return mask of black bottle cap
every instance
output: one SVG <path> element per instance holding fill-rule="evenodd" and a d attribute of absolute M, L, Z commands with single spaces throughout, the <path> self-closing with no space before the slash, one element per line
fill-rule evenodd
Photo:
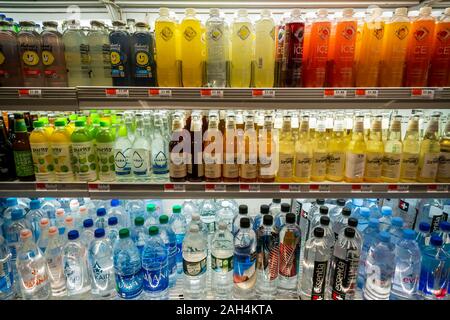
<path fill-rule="evenodd" d="M 319 238 L 323 238 L 324 234 L 324 229 L 320 227 L 316 227 L 314 230 L 314 237 Z"/>
<path fill-rule="evenodd" d="M 319 205 L 324 205 L 325 204 L 325 200 L 323 199 L 316 199 L 316 203 Z"/>
<path fill-rule="evenodd" d="M 340 206 L 345 206 L 346 201 L 344 200 L 346 199 L 337 199 L 337 205 Z"/>
<path fill-rule="evenodd" d="M 346 216 L 350 216 L 351 214 L 351 209 L 347 207 L 344 207 L 342 210 L 342 215 Z"/>
<path fill-rule="evenodd" d="M 264 214 L 268 214 L 269 212 L 269 206 L 264 204 L 260 206 L 260 213 L 264 215 Z"/>
<path fill-rule="evenodd" d="M 348 226 L 356 228 L 358 225 L 358 219 L 352 217 L 348 219 Z"/>
<path fill-rule="evenodd" d="M 286 216 L 286 222 L 289 223 L 295 223 L 296 219 L 296 217 L 294 213 L 288 213 Z"/>
<path fill-rule="evenodd" d="M 287 203 L 282 203 L 281 206 L 281 212 L 289 213 L 290 211 L 290 205 Z"/>
<path fill-rule="evenodd" d="M 355 229 L 347 227 L 346 229 L 345 227 L 344 234 L 345 236 L 349 238 L 354 238 L 355 234 Z"/>
<path fill-rule="evenodd" d="M 267 214 L 263 216 L 263 224 L 269 226 L 271 226 L 273 223 L 273 216 L 268 214 Z"/>
<path fill-rule="evenodd" d="M 330 224 L 330 218 L 327 216 L 321 216 L 320 220 L 320 224 L 322 225 L 326 225 L 326 226 Z"/>
<path fill-rule="evenodd" d="M 240 220 L 240 228 L 249 228 L 250 226 L 250 219 L 246 217 L 242 218 Z"/>
<path fill-rule="evenodd" d="M 320 214 L 328 214 L 328 210 L 329 211 L 328 207 L 324 206 L 320 206 L 319 210 Z"/>
<path fill-rule="evenodd" d="M 239 214 L 248 214 L 248 206 L 246 205 L 240 205 L 239 208 Z"/>
<path fill-rule="evenodd" d="M 275 203 L 281 203 L 281 199 L 272 199 L 272 202 Z"/>

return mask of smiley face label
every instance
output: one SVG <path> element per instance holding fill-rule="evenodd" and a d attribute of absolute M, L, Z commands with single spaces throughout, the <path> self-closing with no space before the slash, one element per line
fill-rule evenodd
<path fill-rule="evenodd" d="M 55 59 L 53 55 L 50 51 L 45 50 L 43 51 L 42 52 L 42 61 L 44 65 L 48 66 L 53 64 Z"/>
<path fill-rule="evenodd" d="M 29 66 L 36 66 L 39 62 L 39 55 L 34 51 L 27 50 L 22 54 L 22 58 L 24 63 Z"/>
<path fill-rule="evenodd" d="M 120 53 L 115 51 L 111 51 L 110 56 L 111 60 L 111 64 L 114 66 L 120 65 L 121 61 Z"/>
<path fill-rule="evenodd" d="M 137 52 L 136 55 L 136 64 L 139 66 L 144 66 L 148 65 L 149 61 L 149 58 L 147 53 L 145 52 Z"/>
<path fill-rule="evenodd" d="M 1 65 L 5 62 L 5 58 L 4 54 L 0 51 L 0 65 Z"/>

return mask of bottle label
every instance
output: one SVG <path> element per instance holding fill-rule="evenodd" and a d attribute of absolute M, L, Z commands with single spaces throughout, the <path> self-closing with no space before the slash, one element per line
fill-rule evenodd
<path fill-rule="evenodd" d="M 311 300 L 322 300 L 324 299 L 326 279 L 328 263 L 328 261 L 314 261 L 313 277 L 312 282 Z"/>
<path fill-rule="evenodd" d="M 197 177 L 203 177 L 204 175 L 204 165 L 202 164 L 197 164 L 195 165 L 197 168 Z M 193 165 L 191 164 L 187 164 L 187 170 L 188 174 L 192 175 L 193 173 Z"/>
<path fill-rule="evenodd" d="M 197 32 L 191 27 L 189 26 L 184 30 L 183 35 L 184 37 L 187 41 L 191 41 L 197 36 Z"/>
<path fill-rule="evenodd" d="M 326 174 L 326 173 L 328 154 L 326 153 L 320 152 L 314 152 L 313 154 L 312 169 L 311 176 L 319 177 L 327 175 Z"/>
<path fill-rule="evenodd" d="M 79 260 L 75 260 L 77 261 L 70 262 L 66 261 L 64 265 L 64 273 L 66 277 L 67 281 L 67 287 L 68 291 L 76 291 L 83 287 L 83 282 L 86 281 L 85 277 L 89 275 L 85 274 L 84 273 L 83 266 L 80 264 L 84 262 L 79 262 Z"/>
<path fill-rule="evenodd" d="M 55 58 L 52 51 L 53 51 L 53 47 L 51 45 L 47 44 L 43 44 L 41 48 L 42 50 L 42 54 L 41 52 L 42 58 L 42 62 L 44 66 L 48 67 L 52 65 L 54 63 L 55 59 Z M 45 75 L 50 76 L 56 71 L 46 69 Z M 48 73 L 47 72 L 47 71 L 52 71 Z"/>
<path fill-rule="evenodd" d="M 71 163 L 71 149 L 70 144 L 66 143 L 52 143 L 51 146 L 52 156 L 56 177 L 57 179 L 65 176 L 69 176 L 71 177 L 73 173 Z"/>
<path fill-rule="evenodd" d="M 213 271 L 223 273 L 227 273 L 233 271 L 233 255 L 230 256 L 225 258 L 218 258 L 212 254 L 211 255 L 211 267 Z"/>
<path fill-rule="evenodd" d="M 412 180 L 416 180 L 419 162 L 419 154 L 407 153 L 403 153 L 401 169 L 402 170 L 402 174 L 401 178 Z"/>
<path fill-rule="evenodd" d="M 240 172 L 239 176 L 242 178 L 247 179 L 256 179 L 257 175 L 257 165 L 248 163 L 248 160 L 246 160 L 246 163 L 241 165 L 240 166 Z"/>
<path fill-rule="evenodd" d="M 208 40 L 211 40 L 216 41 L 220 40 L 223 34 L 223 28 L 220 26 L 213 26 L 209 31 L 207 34 L 208 38 Z"/>
<path fill-rule="evenodd" d="M 169 278 L 169 270 L 168 265 L 166 260 L 166 264 L 160 267 L 161 268 L 147 269 L 143 264 L 143 287 L 145 291 L 162 291 L 168 288 Z"/>
<path fill-rule="evenodd" d="M 302 178 L 309 179 L 309 178 L 311 174 L 312 158 L 309 154 L 301 153 L 297 153 L 296 156 L 295 176 L 299 178 Z"/>
<path fill-rule="evenodd" d="M 249 254 L 241 254 L 235 250 L 234 259 L 234 269 L 233 274 L 234 284 L 238 287 L 242 289 L 249 289 L 253 288 L 256 283 L 256 251 L 254 251 Z"/>
<path fill-rule="evenodd" d="M 450 152 L 441 152 L 439 158 L 439 162 L 437 176 L 440 179 L 449 179 L 450 177 Z"/>
<path fill-rule="evenodd" d="M 13 152 L 16 171 L 16 173 L 18 177 L 23 177 L 30 176 L 34 175 L 34 169 L 32 156 L 31 151 L 15 151 Z"/>
<path fill-rule="evenodd" d="M 43 181 L 43 179 L 38 178 L 44 178 L 45 176 L 41 176 L 38 174 L 46 174 L 50 173 L 54 171 L 54 167 L 52 159 L 51 150 L 47 143 L 30 143 L 31 149 L 33 162 L 34 166 L 34 170 L 36 175 L 37 180 Z"/>
<path fill-rule="evenodd" d="M 183 270 L 185 275 L 190 276 L 199 276 L 207 272 L 207 260 L 206 255 L 202 260 L 193 262 L 187 261 L 183 258 Z"/>
<path fill-rule="evenodd" d="M 226 178 L 238 178 L 239 176 L 239 165 L 235 164 L 224 164 L 223 167 L 223 176 Z"/>
<path fill-rule="evenodd" d="M 77 175 L 80 181 L 95 181 L 97 173 L 96 155 L 95 155 L 92 141 L 87 142 L 72 142 L 73 156 L 72 161 L 74 173 Z"/>
<path fill-rule="evenodd" d="M 111 44 L 110 47 L 111 75 L 114 78 L 123 78 L 126 76 L 124 66 L 126 63 L 128 58 L 124 51 L 121 51 L 121 45 L 117 43 L 115 44 Z"/>
<path fill-rule="evenodd" d="M 284 239 L 281 239 L 280 245 L 279 258 L 279 272 L 282 276 L 291 278 L 297 276 L 299 270 L 300 252 L 300 237 L 296 237 L 294 232 L 290 231 L 287 231 L 284 236 Z"/>
<path fill-rule="evenodd" d="M 149 46 L 145 44 L 134 44 L 135 60 L 135 64 L 134 68 L 135 68 L 134 76 L 137 78 L 153 78 L 153 71 L 151 67 L 151 63 L 153 58 L 150 52 Z"/>
<path fill-rule="evenodd" d="M 176 153 L 172 152 L 171 154 L 170 152 L 170 165 L 169 167 L 170 177 L 177 178 L 182 178 L 186 177 L 187 173 L 187 167 L 185 163 L 186 154 L 182 153 Z"/>
<path fill-rule="evenodd" d="M 12 266 L 11 262 L 8 258 L 4 260 L 3 259 L 0 263 L 0 292 L 3 293 L 7 293 L 12 289 L 13 281 L 13 277 Z"/>
<path fill-rule="evenodd" d="M 385 153 L 383 157 L 382 173 L 382 177 L 385 177 L 394 179 L 398 179 L 400 174 L 400 169 L 401 159 L 402 155 L 397 153 Z"/>
<path fill-rule="evenodd" d="M 133 148 L 131 157 L 132 169 L 133 174 L 138 175 L 148 175 L 150 172 L 149 167 L 150 169 L 150 154 L 149 150 L 143 149 L 134 149 Z"/>
<path fill-rule="evenodd" d="M 270 156 L 264 155 L 259 157 L 258 166 L 258 172 L 259 177 L 267 179 L 274 178 L 275 176 L 275 172 L 273 168 L 272 167 L 272 157 Z"/>
<path fill-rule="evenodd" d="M 356 178 L 362 178 L 364 174 L 365 164 L 365 154 L 356 154 L 351 152 L 347 152 L 346 157 L 346 162 L 345 175 L 346 177 L 355 179 Z"/>
<path fill-rule="evenodd" d="M 126 148 L 125 150 L 121 149 L 114 149 L 114 163 L 115 171 L 116 175 L 121 176 L 127 176 L 131 174 L 131 169 L 130 156 L 131 148 Z"/>
<path fill-rule="evenodd" d="M 156 174 L 165 174 L 169 172 L 167 155 L 163 150 L 159 150 L 156 154 L 153 154 L 152 164 L 153 172 Z"/>
<path fill-rule="evenodd" d="M 278 277 L 279 269 L 279 242 L 278 233 L 272 232 L 270 235 L 264 234 L 258 237 L 257 252 L 258 252 L 256 266 L 257 264 L 257 269 L 262 271 L 265 279 L 270 280 L 274 280 Z"/>
<path fill-rule="evenodd" d="M 39 290 L 38 287 L 43 286 L 47 283 L 48 279 L 48 276 L 45 268 L 41 268 L 37 269 L 34 268 L 34 264 L 30 265 L 28 265 L 24 271 L 22 268 L 22 272 L 20 274 L 21 278 L 21 282 L 23 286 L 26 290 Z"/>
<path fill-rule="evenodd" d="M 251 35 L 251 31 L 250 30 L 246 25 L 242 25 L 239 29 L 238 28 L 237 35 L 240 39 L 244 41 L 245 40 Z"/>
<path fill-rule="evenodd" d="M 365 177 L 368 178 L 380 178 L 381 176 L 382 168 L 383 154 L 381 153 L 368 152 L 366 155 L 365 173 Z"/>
<path fill-rule="evenodd" d="M 346 260 L 333 256 L 333 262 L 334 270 L 331 270 L 332 273 L 331 278 L 332 300 L 345 300 L 352 297 L 354 293 L 359 264 L 359 256 L 357 251 L 349 250 L 347 253 L 347 258 Z"/>
<path fill-rule="evenodd" d="M 425 154 L 422 167 L 420 171 L 420 177 L 422 178 L 426 178 L 433 179 L 436 177 L 439 161 L 439 153 L 427 153 L 429 154 Z"/>
<path fill-rule="evenodd" d="M 220 178 L 221 176 L 221 164 L 217 164 L 218 160 L 212 154 L 204 152 L 205 172 L 205 177 L 210 178 Z"/>
<path fill-rule="evenodd" d="M 418 276 L 419 270 L 414 270 L 417 266 L 417 261 L 410 261 L 412 262 L 406 265 L 404 264 L 396 267 L 394 277 L 392 289 L 408 294 L 412 294 L 416 292 L 417 288 L 418 280 Z"/>
<path fill-rule="evenodd" d="M 126 298 L 130 298 L 137 297 L 141 293 L 143 285 L 143 269 L 139 269 L 139 271 L 133 274 L 129 275 L 130 274 L 124 275 L 120 275 L 116 273 L 116 290 L 121 297 Z"/>
<path fill-rule="evenodd" d="M 345 158 L 345 153 L 343 152 L 336 152 L 332 153 L 329 153 L 328 156 L 327 175 L 332 176 L 336 176 L 338 177 L 343 176 L 344 172 Z"/>
<path fill-rule="evenodd" d="M 98 161 L 99 169 L 99 174 L 100 180 L 109 180 L 114 176 L 115 170 L 114 143 L 111 142 L 105 143 L 96 142 L 96 145 Z"/>
<path fill-rule="evenodd" d="M 281 178 L 291 178 L 293 174 L 294 153 L 284 153 L 280 152 L 279 155 L 279 165 L 277 175 Z"/>
<path fill-rule="evenodd" d="M 436 206 L 431 206 L 429 210 L 429 214 L 428 216 L 431 221 L 430 226 L 431 224 L 430 233 L 432 233 L 438 231 L 439 231 L 439 225 L 442 220 L 443 214 L 443 213 L 442 209 Z"/>
<path fill-rule="evenodd" d="M 112 268 L 110 268 L 106 269 L 101 266 L 98 261 L 95 261 L 93 266 L 92 269 L 92 274 L 93 286 L 101 290 L 105 290 L 111 287 L 111 283 L 113 272 L 114 272 Z"/>

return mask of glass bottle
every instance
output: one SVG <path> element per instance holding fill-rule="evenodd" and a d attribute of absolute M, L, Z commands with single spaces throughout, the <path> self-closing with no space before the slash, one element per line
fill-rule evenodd
<path fill-rule="evenodd" d="M 400 170 L 402 154 L 401 129 L 401 122 L 402 116 L 396 115 L 391 123 L 389 132 L 388 137 L 384 145 L 384 151 L 381 178 L 382 182 L 387 182 L 394 183 L 399 181 L 400 175 Z"/>
<path fill-rule="evenodd" d="M 35 181 L 34 168 L 30 144 L 29 137 L 25 123 L 25 121 L 22 114 L 14 114 L 14 136 L 12 142 L 12 147 L 13 151 L 16 174 L 20 181 Z"/>
<path fill-rule="evenodd" d="M 448 120 L 443 134 L 440 139 L 440 153 L 438 169 L 437 176 L 437 182 L 450 183 L 450 120 Z"/>
<path fill-rule="evenodd" d="M 203 180 L 204 176 L 203 151 L 203 127 L 202 118 L 200 113 L 196 113 L 191 116 L 190 130 L 191 140 L 191 151 L 190 160 L 187 167 L 188 171 L 188 178 L 190 182 L 200 182 Z"/>
<path fill-rule="evenodd" d="M 132 85 L 131 74 L 131 39 L 130 35 L 126 29 L 126 24 L 121 21 L 113 21 L 112 26 L 113 24 L 114 30 L 109 34 L 110 48 L 111 72 L 113 84 L 115 86 L 128 86 Z"/>
<path fill-rule="evenodd" d="M 17 39 L 21 64 L 23 83 L 24 87 L 38 87 L 43 85 L 44 81 L 44 74 L 41 49 L 41 38 L 35 29 L 36 24 L 31 21 L 21 21 L 20 26 L 21 30 L 17 35 Z"/>
<path fill-rule="evenodd" d="M 419 117 L 415 115 L 412 115 L 409 121 L 408 126 L 403 142 L 403 150 L 401 167 L 400 172 L 400 182 L 416 182 L 419 160 L 420 145 L 419 138 Z"/>
<path fill-rule="evenodd" d="M 175 114 L 172 120 L 172 130 L 171 139 L 169 143 L 169 153 L 170 157 L 169 170 L 170 181 L 175 182 L 182 182 L 186 181 L 187 174 L 186 153 L 186 147 L 184 140 L 186 137 L 185 131 L 182 126 L 182 120 L 179 115 Z"/>
<path fill-rule="evenodd" d="M 432 115 L 424 136 L 420 146 L 420 153 L 419 162 L 417 182 L 434 182 L 436 178 L 439 161 L 440 146 L 439 139 L 439 115 Z"/>
<path fill-rule="evenodd" d="M 264 124 L 263 128 L 259 130 L 258 135 L 258 182 L 275 182 L 275 168 L 273 167 L 275 163 L 274 154 L 275 156 L 275 142 L 273 138 L 273 123 L 271 114 L 264 117 Z"/>
<path fill-rule="evenodd" d="M 151 148 L 150 143 L 145 136 L 144 132 L 142 114 L 136 114 L 136 137 L 134 141 L 132 146 L 131 157 L 131 169 L 135 179 L 142 181 L 148 181 L 151 175 L 152 166 L 151 161 Z"/>
<path fill-rule="evenodd" d="M 221 133 L 218 128 L 218 120 L 216 115 L 211 115 L 209 119 L 208 125 L 208 129 L 205 134 L 204 139 L 204 149 L 203 153 L 204 161 L 205 181 L 210 182 L 217 182 L 221 181 L 222 174 L 221 171 L 222 143 L 221 139 L 222 137 Z"/>
<path fill-rule="evenodd" d="M 90 21 L 91 27 L 87 34 L 87 38 L 89 46 L 91 59 L 91 85 L 96 86 L 112 86 L 111 69 L 111 62 L 110 49 L 109 34 L 103 22 L 95 20 Z"/>
<path fill-rule="evenodd" d="M 151 151 L 152 155 L 151 162 L 152 166 L 153 178 L 158 181 L 166 181 L 168 177 L 169 169 L 169 163 L 168 159 L 169 155 L 169 150 L 167 138 L 164 132 L 163 124 L 162 120 L 160 116 L 154 118 L 154 123 L 153 138 L 151 141 Z"/>
<path fill-rule="evenodd" d="M 232 114 L 228 114 L 226 122 L 226 127 L 224 137 L 224 161 L 222 169 L 224 182 L 235 182 L 239 181 L 239 165 L 237 162 L 237 149 L 238 145 L 237 138 L 236 121 L 236 117 Z"/>
<path fill-rule="evenodd" d="M 135 31 L 131 36 L 130 42 L 131 50 L 131 54 L 130 58 L 131 62 L 131 84 L 135 86 L 156 86 L 156 68 L 154 56 L 155 49 L 154 46 L 154 39 L 152 33 L 150 33 L 148 24 L 143 22 L 139 22 L 135 24 Z"/>
<path fill-rule="evenodd" d="M 312 160 L 311 177 L 311 181 L 321 182 L 325 180 L 326 174 L 327 163 L 328 153 L 328 142 L 326 138 L 326 133 L 325 120 L 322 116 L 317 120 L 317 125 L 312 143 L 313 156 Z"/>
<path fill-rule="evenodd" d="M 344 179 L 345 153 L 346 142 L 344 135 L 344 118 L 342 114 L 337 114 L 334 120 L 334 124 L 332 136 L 328 143 L 328 160 L 326 174 L 326 179 L 330 181 L 338 182 Z"/>
<path fill-rule="evenodd" d="M 42 48 L 42 61 L 44 70 L 45 84 L 48 87 L 67 87 L 68 83 L 65 57 L 64 52 L 64 44 L 62 39 L 62 35 L 57 29 L 58 23 L 54 21 L 43 21 L 44 30 L 41 34 Z"/>
<path fill-rule="evenodd" d="M 7 130 L 4 124 L 3 119 L 0 119 L 0 181 L 9 181 L 14 180 L 16 176 L 15 172 L 15 168 L 13 151 L 12 144 L 7 135 Z"/>
<path fill-rule="evenodd" d="M 360 115 L 355 117 L 352 138 L 347 147 L 346 152 L 345 180 L 347 182 L 355 183 L 362 182 L 363 180 L 365 166 L 366 148 L 366 143 L 364 139 L 364 117 Z"/>
<path fill-rule="evenodd" d="M 252 115 L 247 115 L 245 123 L 245 130 L 243 136 L 241 140 L 241 145 L 238 149 L 239 176 L 241 182 L 256 182 L 257 178 L 257 144 L 255 143 L 256 139 L 256 131 L 254 125 L 254 119 Z"/>
<path fill-rule="evenodd" d="M 13 31 L 13 27 L 10 22 L 6 21 L 0 21 L 0 36 L 1 50 L 2 58 L 0 62 L 0 87 L 17 87 L 23 85 L 23 80 L 22 76 L 21 63 L 22 59 L 20 58 L 19 53 L 18 41 L 16 33 Z"/>
<path fill-rule="evenodd" d="M 278 168 L 277 172 L 276 181 L 279 182 L 291 182 L 293 177 L 294 161 L 295 151 L 292 147 L 294 143 L 294 140 L 292 135 L 291 120 L 291 116 L 286 114 L 283 118 L 283 122 L 279 140 Z"/>
<path fill-rule="evenodd" d="M 295 143 L 295 163 L 294 176 L 293 180 L 296 182 L 308 182 L 310 179 L 312 163 L 313 153 L 313 149 L 312 142 L 310 138 L 309 129 L 309 116 L 305 114 L 302 118 L 299 131 L 299 136 Z"/>

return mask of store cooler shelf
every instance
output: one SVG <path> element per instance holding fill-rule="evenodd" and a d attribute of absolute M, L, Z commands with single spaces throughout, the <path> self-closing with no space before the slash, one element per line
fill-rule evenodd
<path fill-rule="evenodd" d="M 87 183 L 82 182 L 64 183 L 58 183 L 50 182 L 52 183 L 33 182 L 13 181 L 11 182 L 0 182 L 0 197 L 89 197 Z"/>

